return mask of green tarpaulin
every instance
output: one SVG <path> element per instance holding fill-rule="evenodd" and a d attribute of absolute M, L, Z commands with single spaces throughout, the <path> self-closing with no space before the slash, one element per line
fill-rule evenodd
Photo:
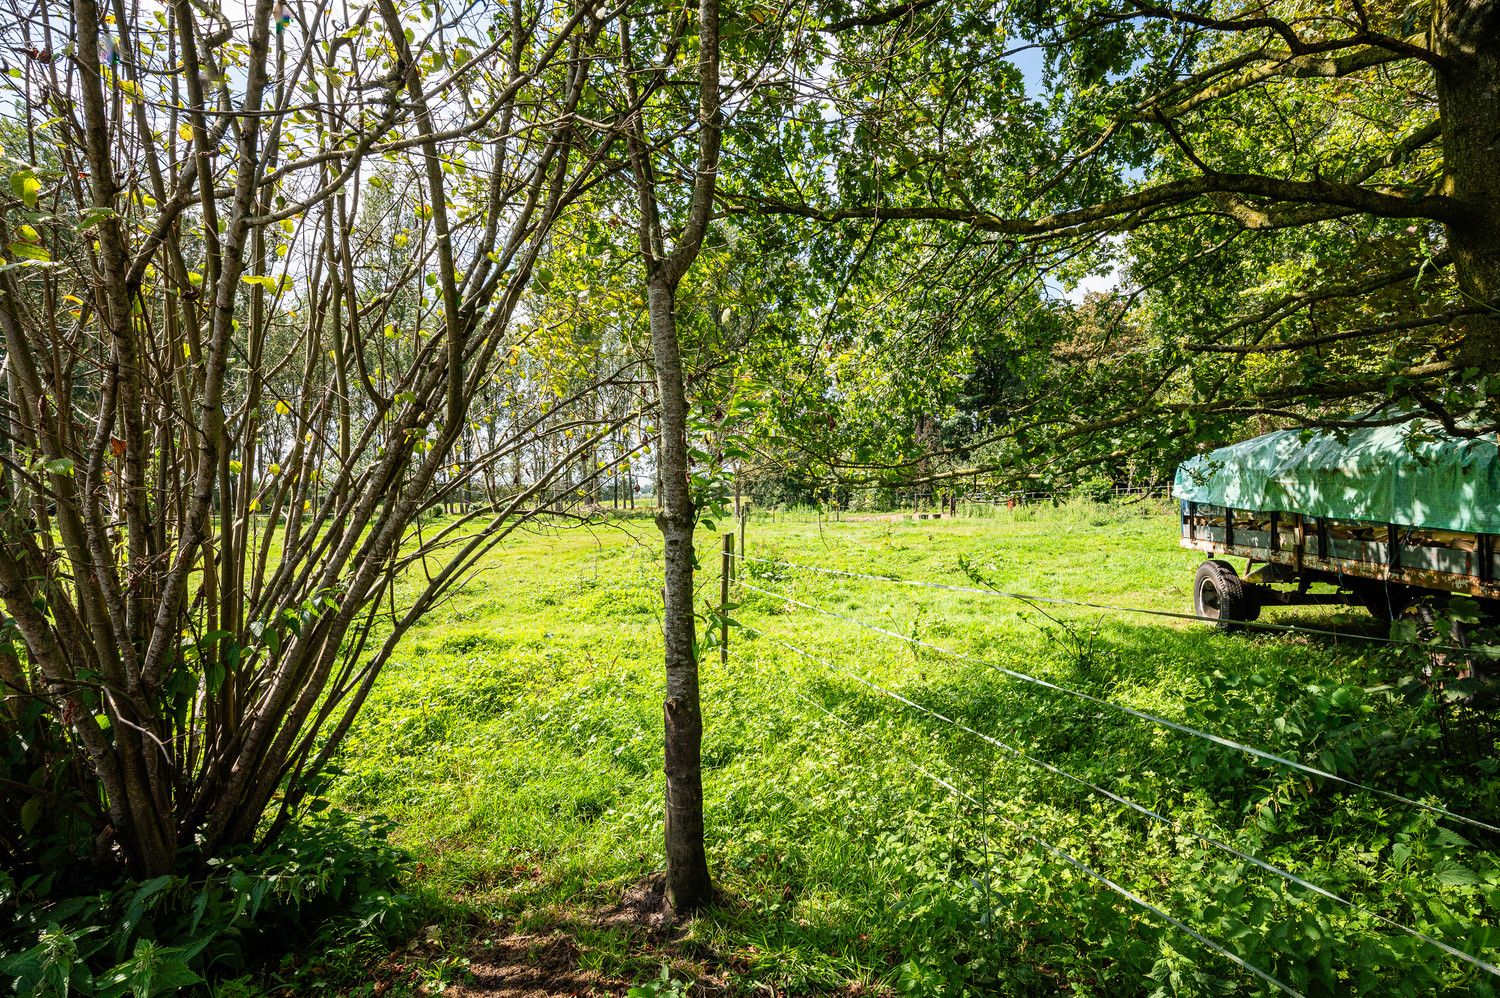
<path fill-rule="evenodd" d="M 1172 494 L 1182 500 L 1255 511 L 1271 511 L 1479 533 L 1500 533 L 1500 448 L 1493 433 L 1475 439 L 1452 436 L 1432 421 L 1418 419 L 1396 425 L 1356 429 L 1341 436 L 1332 431 L 1276 431 L 1195 457 L 1178 466 Z"/>

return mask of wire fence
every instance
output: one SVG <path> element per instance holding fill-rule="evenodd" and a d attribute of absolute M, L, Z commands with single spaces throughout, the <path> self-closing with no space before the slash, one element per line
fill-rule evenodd
<path fill-rule="evenodd" d="M 1223 619 L 1189 612 L 1120 606 L 1098 602 L 1006 591 L 996 588 L 965 586 L 843 570 L 736 554 L 740 560 L 827 575 L 950 592 L 999 598 L 1025 603 L 1033 606 L 1054 605 L 1197 622 L 1225 626 Z M 1385 645 L 1418 648 L 1425 651 L 1445 651 L 1468 655 L 1472 649 L 1457 645 L 1406 640 L 1385 636 L 1362 634 L 1298 625 L 1288 625 L 1257 620 L 1233 622 L 1233 628 L 1356 641 Z"/>
<path fill-rule="evenodd" d="M 1198 931 L 1104 874 L 1087 865 L 1067 851 L 1036 834 L 1029 824 L 1012 818 L 991 808 L 988 800 L 974 796 L 919 763 L 907 753 L 900 753 L 900 762 L 955 797 L 983 811 L 987 817 L 993 817 L 1028 841 L 1124 898 L 1133 905 L 1179 930 L 1237 966 L 1286 994 L 1303 998 L 1303 993 L 1242 958 L 1220 943 Z M 956 725 L 957 723 L 878 686 L 864 681 L 797 647 L 747 625 L 742 625 L 749 631 L 781 645 L 796 653 L 821 663 L 836 672 L 847 675 L 887 696 Z M 806 696 L 793 690 L 793 695 L 852 732 L 860 733 L 858 729 L 846 719 Z M 867 738 L 876 749 L 885 747 Z M 1436 939 L 1437 945 L 1447 947 Z"/>
<path fill-rule="evenodd" d="M 1119 895 L 1138 908 L 1176 928 L 1233 964 L 1288 995 L 1305 998 L 1303 993 L 1246 960 L 1223 945 L 1158 907 L 1104 874 L 1087 865 L 1067 851 L 1036 834 L 1030 825 L 991 808 L 988 800 L 976 797 L 928 769 L 906 753 L 900 753 L 900 762 L 957 798 L 966 802 L 993 817 L 1031 843 Z M 837 673 L 843 674 L 884 695 L 977 735 L 978 733 L 899 695 L 837 668 L 826 661 L 799 648 L 747 625 L 745 629 L 824 665 Z M 850 722 L 808 697 L 794 694 L 847 729 L 858 731 Z M 872 741 L 872 748 L 886 747 Z"/>
<path fill-rule="evenodd" d="M 1035 755 L 782 638 L 739 620 L 738 626 L 875 693 L 880 697 L 1001 752 L 1015 761 L 1045 773 L 1197 842 L 1200 848 L 1227 856 L 1429 947 L 1495 978 L 1500 978 L 1500 966 L 1419 929 L 1374 910 L 1308 878 L 1191 827 L 1156 807 L 1150 807 Z M 754 584 L 736 571 L 736 584 L 743 590 L 842 621 L 890 639 L 993 670 L 1010 678 L 1239 753 L 1267 766 L 1326 781 L 1499 836 L 1500 825 L 1372 785 L 1247 743 L 976 657 Z M 1227 944 L 1205 934 L 1039 835 L 1024 822 L 991 808 L 991 804 L 938 775 L 905 754 L 901 762 L 957 798 L 984 809 L 1029 842 L 1283 994 L 1300 995 L 1301 991 L 1233 951 Z M 1008 599 L 1035 606 L 1049 604 L 1217 623 L 1213 619 L 1195 615 L 917 580 L 751 556 L 725 548 L 726 571 L 736 560 L 860 581 L 918 587 L 968 595 Z M 1386 646 L 1410 642 L 1304 627 L 1266 624 L 1263 630 L 1367 641 Z M 794 690 L 794 694 L 853 731 L 851 723 Z M 1424 651 L 1439 648 L 1468 651 L 1456 646 L 1419 645 Z"/>

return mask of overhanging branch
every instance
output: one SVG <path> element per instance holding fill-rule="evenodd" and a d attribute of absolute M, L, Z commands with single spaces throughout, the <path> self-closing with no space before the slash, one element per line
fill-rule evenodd
<path fill-rule="evenodd" d="M 751 196 L 727 209 L 738 214 L 782 215 L 827 222 L 871 219 L 948 221 L 969 225 L 979 230 L 1020 237 L 1056 234 L 1115 219 L 1138 215 L 1142 221 L 1151 212 L 1213 194 L 1240 195 L 1279 204 L 1324 205 L 1386 218 L 1423 218 L 1448 224 L 1460 224 L 1468 213 L 1459 200 L 1440 195 L 1428 194 L 1413 198 L 1358 185 L 1324 180 L 1299 181 L 1260 175 L 1209 172 L 1146 187 L 1133 193 L 1080 208 L 1034 217 L 997 215 L 975 210 L 933 204 L 897 206 L 888 205 L 820 206 Z"/>

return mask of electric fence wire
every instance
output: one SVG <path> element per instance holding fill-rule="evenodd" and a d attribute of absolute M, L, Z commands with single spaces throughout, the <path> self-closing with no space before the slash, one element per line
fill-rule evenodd
<path fill-rule="evenodd" d="M 1222 625 L 1226 623 L 1223 619 L 1178 611 L 1159 610 L 1141 607 L 1126 607 L 1060 597 L 1031 595 L 990 588 L 964 586 L 856 572 L 763 558 L 735 553 L 732 557 L 752 562 L 816 573 L 966 594 L 996 597 L 1032 604 L 1059 605 L 1119 613 L 1161 617 Z M 1321 628 L 1271 623 L 1264 621 L 1232 621 L 1233 626 L 1238 629 L 1308 635 L 1420 649 L 1424 651 L 1445 651 L 1469 654 L 1474 650 L 1460 646 L 1410 641 L 1375 635 L 1353 634 Z"/>
<path fill-rule="evenodd" d="M 1157 822 L 1178 833 L 1194 838 L 1205 845 L 1250 864 L 1285 881 L 1328 899 L 1348 909 L 1436 948 L 1493 976 L 1500 977 L 1500 967 L 1401 922 L 1364 907 L 1356 902 L 1293 873 L 1191 828 L 1148 807 L 1036 757 L 991 735 L 881 686 L 849 669 L 843 669 L 776 636 L 742 624 L 746 628 L 835 673 L 850 678 L 876 692 L 957 729 L 1026 762 L 1074 783 Z"/>
<path fill-rule="evenodd" d="M 1121 704 L 959 652 L 849 616 L 741 581 L 743 588 L 858 626 L 900 641 L 926 648 L 955 659 L 992 669 L 1008 677 L 1068 695 L 1181 733 L 1190 735 L 1261 760 L 1382 797 L 1499 835 L 1500 826 L 1357 781 L 1253 746 Z"/>
<path fill-rule="evenodd" d="M 957 797 L 983 809 L 1026 840 L 1111 890 L 1131 903 L 1182 932 L 1238 967 L 1293 998 L 1307 998 L 1303 993 L 1268 973 L 1204 934 L 1102 873 L 1088 866 L 1068 852 L 1036 834 L 1028 824 L 989 808 L 988 804 L 928 770 L 903 752 L 898 758 L 912 769 Z M 739 624 L 743 629 L 777 643 L 839 674 L 848 675 L 875 690 L 919 709 L 924 709 L 901 696 L 836 667 L 815 655 L 749 625 Z M 850 722 L 800 693 L 795 693 L 799 698 L 811 704 L 850 730 L 856 730 Z"/>
<path fill-rule="evenodd" d="M 1017 505 L 1051 501 L 1057 503 L 1070 501 L 1076 497 L 1094 499 L 1099 493 L 1083 490 L 1039 491 L 1009 491 L 987 490 L 980 493 L 962 496 L 958 501 L 960 505 L 1008 506 L 1013 499 Z M 1153 487 L 1115 488 L 1107 491 L 1112 498 L 1135 500 L 1149 498 L 1170 498 L 1172 485 L 1162 485 Z"/>

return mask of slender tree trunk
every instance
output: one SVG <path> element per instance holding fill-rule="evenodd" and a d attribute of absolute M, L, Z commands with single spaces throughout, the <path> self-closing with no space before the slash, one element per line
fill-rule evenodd
<path fill-rule="evenodd" d="M 4 632 L 10 625 L 8 618 L 0 611 L 0 718 L 7 718 L 11 723 L 20 722 L 25 695 L 30 689 L 25 672 L 10 642 Z M 0 730 L 4 730 L 5 725 L 0 724 Z"/>
<path fill-rule="evenodd" d="M 1447 0 L 1434 6 L 1433 46 L 1443 60 L 1435 75 L 1446 173 L 1443 193 L 1466 202 L 1471 210 L 1463 224 L 1449 224 L 1447 233 L 1460 288 L 1473 302 L 1500 307 L 1500 5 L 1491 0 Z M 1466 318 L 1466 336 L 1460 363 L 1486 374 L 1500 373 L 1500 311 Z"/>
<path fill-rule="evenodd" d="M 696 515 L 689 487 L 689 462 L 686 434 L 687 406 L 675 318 L 675 288 L 665 281 L 654 280 L 647 286 L 653 356 L 660 403 L 657 459 L 659 484 L 657 522 L 664 539 L 664 621 L 666 692 L 664 707 L 666 800 L 665 827 L 667 890 L 675 911 L 691 911 L 711 899 L 711 886 L 703 840 L 703 791 L 700 753 L 703 727 L 700 703 L 693 608 L 693 535 Z"/>
<path fill-rule="evenodd" d="M 639 112 L 627 124 L 627 135 L 640 212 L 640 243 L 644 262 L 659 415 L 656 449 L 656 518 L 664 540 L 664 620 L 666 691 L 664 715 L 666 889 L 674 912 L 683 915 L 708 904 L 713 896 L 703 843 L 703 793 L 700 754 L 702 731 L 693 609 L 693 532 L 696 516 L 690 489 L 686 428 L 687 402 L 675 313 L 677 287 L 700 252 L 712 214 L 722 131 L 719 85 L 719 0 L 698 0 L 699 46 L 697 72 L 699 142 L 691 198 L 675 246 L 669 250 L 656 190 L 656 176 Z M 622 50 L 627 64 L 631 61 L 629 17 L 620 18 Z M 625 83 L 632 102 L 638 97 L 633 78 L 627 72 Z"/>

